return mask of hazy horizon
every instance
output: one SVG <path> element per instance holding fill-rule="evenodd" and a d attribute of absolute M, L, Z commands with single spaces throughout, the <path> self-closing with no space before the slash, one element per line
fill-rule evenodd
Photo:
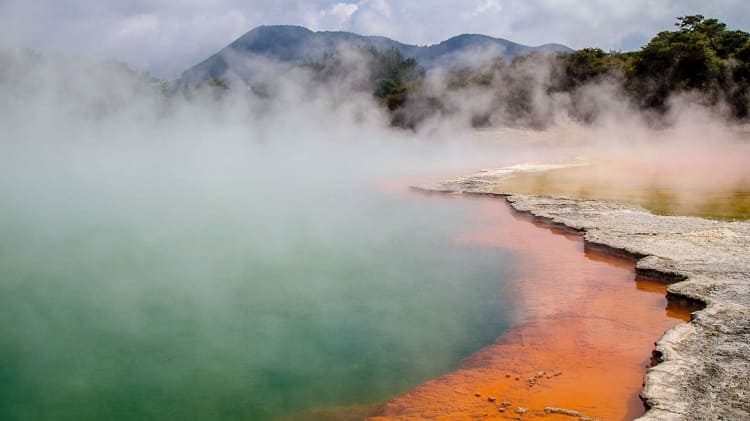
<path fill-rule="evenodd" d="M 47 53 L 59 53 L 91 59 L 117 59 L 162 78 L 174 78 L 182 71 L 206 58 L 258 25 L 288 24 L 304 26 L 314 30 L 336 30 L 387 37 L 405 43 L 420 45 L 433 44 L 463 33 L 479 33 L 527 45 L 558 43 L 574 48 L 597 47 L 607 50 L 636 50 L 658 31 L 672 29 L 675 16 L 696 14 L 717 17 L 734 28 L 750 30 L 750 19 L 742 1 L 728 0 L 713 2 L 666 0 L 656 3 L 645 0 L 631 2 L 601 1 L 580 6 L 566 2 L 478 0 L 468 2 L 448 0 L 426 3 L 420 1 L 398 2 L 390 0 L 317 0 L 313 2 L 286 0 L 281 2 L 225 0 L 219 3 L 155 1 L 140 2 L 110 1 L 94 5 L 74 0 L 58 1 L 47 0 L 31 3 L 20 0 L 7 0 L 0 5 L 0 46 L 17 46 Z"/>

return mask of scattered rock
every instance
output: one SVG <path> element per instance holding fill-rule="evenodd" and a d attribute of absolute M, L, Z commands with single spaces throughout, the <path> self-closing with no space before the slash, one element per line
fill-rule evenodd
<path fill-rule="evenodd" d="M 500 404 L 505 407 L 510 406 L 511 406 L 511 403 L 508 401 L 504 401 Z"/>
<path fill-rule="evenodd" d="M 551 379 L 558 376 L 562 375 L 562 373 L 561 371 L 557 371 L 557 372 L 552 373 L 546 377 L 549 379 Z"/>
<path fill-rule="evenodd" d="M 502 413 L 506 412 L 506 408 L 501 406 L 501 407 L 498 408 L 498 412 Z"/>
<path fill-rule="evenodd" d="M 539 379 L 543 378 L 546 373 L 545 371 L 540 371 L 532 377 L 528 379 L 528 381 L 529 387 L 533 387 Z"/>
<path fill-rule="evenodd" d="M 545 407 L 544 410 L 547 413 L 558 414 L 570 416 L 575 417 L 581 417 L 581 413 L 577 411 L 563 408 L 553 407 Z"/>
<path fill-rule="evenodd" d="M 511 374 L 506 374 L 505 376 L 506 378 L 510 378 L 511 376 Z"/>
<path fill-rule="evenodd" d="M 515 412 L 519 414 L 524 414 L 528 411 L 527 408 L 522 407 L 518 407 Z"/>
<path fill-rule="evenodd" d="M 481 395 L 481 393 L 477 392 L 475 392 L 474 396 L 476 397 L 480 397 Z"/>
<path fill-rule="evenodd" d="M 490 402 L 495 402 L 496 400 L 496 398 L 492 396 L 490 396 L 486 399 Z"/>

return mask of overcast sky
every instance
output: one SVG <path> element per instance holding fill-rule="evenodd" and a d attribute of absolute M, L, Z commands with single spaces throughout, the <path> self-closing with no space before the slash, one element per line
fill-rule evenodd
<path fill-rule="evenodd" d="M 746 0 L 433 0 L 182 0 L 0 0 L 0 41 L 4 47 L 26 47 L 41 51 L 97 58 L 116 58 L 161 77 L 177 77 L 181 71 L 220 49 L 255 26 L 263 24 L 297 24 L 316 30 L 342 30 L 371 35 L 382 35 L 407 43 L 432 44 L 462 33 L 480 33 L 531 45 L 555 42 L 578 48 L 593 46 L 609 49 L 631 50 L 638 48 L 658 31 L 672 28 L 676 16 L 698 13 L 719 18 L 732 28 L 750 31 L 750 8 Z"/>

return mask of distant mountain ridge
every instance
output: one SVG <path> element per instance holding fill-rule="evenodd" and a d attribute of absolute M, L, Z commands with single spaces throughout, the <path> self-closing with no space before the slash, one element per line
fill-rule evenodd
<path fill-rule="evenodd" d="M 381 36 L 367 36 L 341 31 L 323 31 L 315 32 L 301 26 L 276 25 L 255 27 L 209 58 L 185 71 L 180 78 L 180 83 L 199 83 L 215 77 L 222 78 L 229 72 L 232 57 L 258 55 L 285 62 L 299 62 L 320 60 L 326 53 L 332 53 L 342 48 L 354 46 L 374 47 L 379 50 L 395 48 L 405 56 L 414 58 L 423 66 L 428 69 L 444 65 L 452 67 L 462 67 L 467 65 L 476 64 L 477 59 L 486 59 L 499 56 L 506 58 L 536 52 L 572 52 L 570 48 L 560 44 L 546 44 L 538 46 L 527 46 L 503 39 L 476 34 L 462 34 L 437 44 L 426 46 L 421 46 L 406 44 Z M 242 69 L 230 69 L 241 76 Z"/>

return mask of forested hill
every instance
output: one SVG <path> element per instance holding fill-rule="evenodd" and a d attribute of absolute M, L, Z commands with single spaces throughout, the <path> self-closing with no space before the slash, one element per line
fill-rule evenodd
<path fill-rule="evenodd" d="M 401 43 L 388 38 L 377 36 L 365 36 L 347 32 L 311 31 L 303 26 L 260 26 L 248 32 L 206 60 L 185 71 L 180 79 L 182 84 L 207 82 L 213 78 L 226 78 L 230 71 L 241 79 L 247 79 L 249 75 L 243 75 L 242 59 L 260 56 L 284 62 L 301 63 L 321 60 L 324 56 L 334 54 L 343 48 L 352 47 L 364 47 L 382 51 L 394 49 L 404 56 L 416 59 L 419 64 L 427 69 L 440 65 L 457 68 L 473 65 L 476 61 L 499 56 L 508 59 L 516 56 L 533 52 L 569 52 L 574 50 L 559 44 L 547 44 L 535 47 L 523 45 L 503 39 L 474 34 L 463 34 L 431 46 L 420 46 Z M 233 66 L 234 61 L 240 65 Z"/>
<path fill-rule="evenodd" d="M 572 54 L 559 57 L 561 63 L 558 90 L 569 90 L 606 77 L 614 78 L 620 81 L 623 89 L 639 106 L 664 111 L 668 98 L 674 94 L 691 92 L 701 94 L 701 99 L 707 106 L 723 101 L 729 106 L 736 117 L 745 118 L 749 116 L 750 94 L 750 34 L 740 30 L 731 30 L 723 23 L 713 18 L 705 18 L 702 14 L 677 18 L 676 30 L 660 32 L 638 51 L 625 53 L 604 51 L 596 48 L 582 49 Z"/>

